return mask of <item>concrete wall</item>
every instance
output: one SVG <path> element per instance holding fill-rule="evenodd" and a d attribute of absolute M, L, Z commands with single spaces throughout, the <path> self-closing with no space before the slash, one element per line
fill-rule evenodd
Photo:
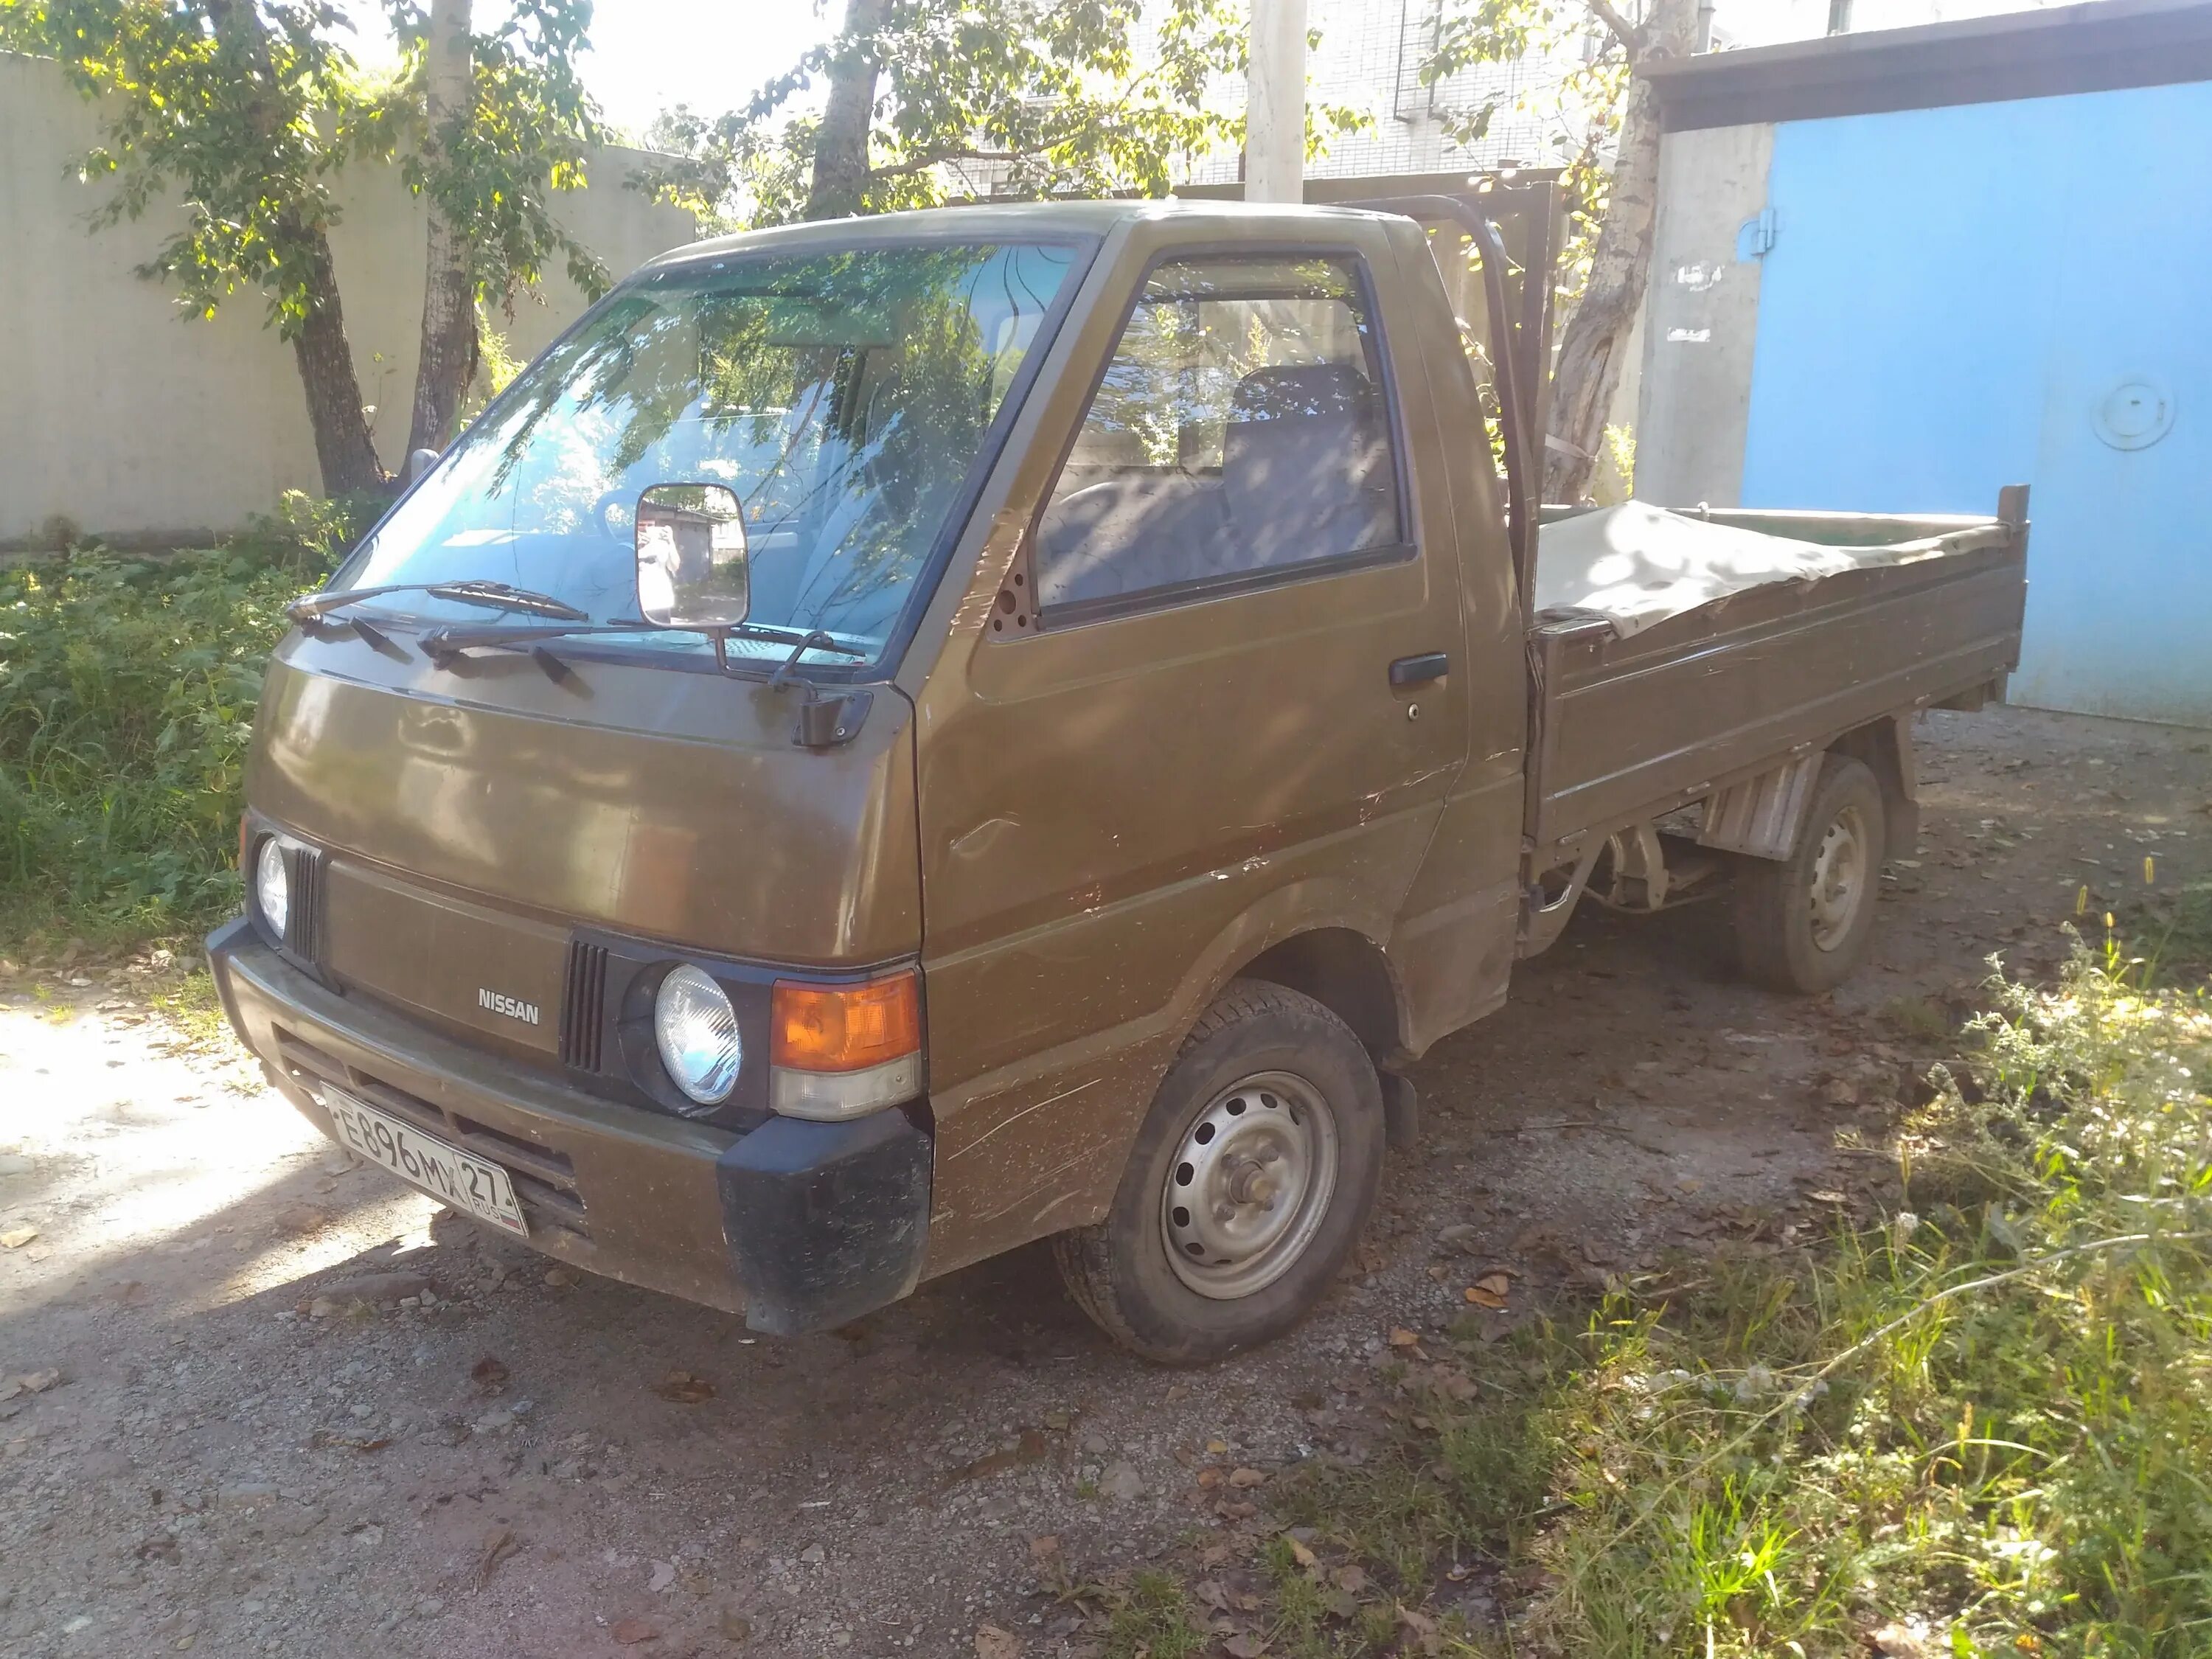
<path fill-rule="evenodd" d="M 1662 141 L 1654 256 L 1644 315 L 1643 370 L 1637 416 L 1637 495 L 1668 506 L 1739 506 L 1759 301 L 1760 265 L 1753 235 L 1746 232 L 1766 206 L 1774 130 L 1770 125 L 1671 132 Z"/>
<path fill-rule="evenodd" d="M 313 441 L 291 348 L 264 325 L 266 301 L 258 290 L 240 290 L 209 320 L 181 318 L 167 288 L 133 275 L 178 222 L 170 212 L 94 232 L 88 222 L 112 185 L 77 182 L 71 166 L 99 142 L 99 118 L 46 61 L 0 53 L 0 547 L 37 541 L 48 520 L 64 517 L 86 532 L 143 543 L 198 541 L 271 508 L 285 489 L 320 489 Z M 403 460 L 417 352 L 426 233 L 424 210 L 392 169 L 358 169 L 347 179 L 332 242 L 349 336 L 381 456 L 394 469 Z M 693 234 L 689 216 L 619 186 L 638 159 L 635 152 L 610 150 L 591 166 L 592 187 L 560 199 L 561 221 L 617 276 Z M 558 272 L 498 325 L 518 356 L 533 356 L 583 309 L 584 297 Z"/>

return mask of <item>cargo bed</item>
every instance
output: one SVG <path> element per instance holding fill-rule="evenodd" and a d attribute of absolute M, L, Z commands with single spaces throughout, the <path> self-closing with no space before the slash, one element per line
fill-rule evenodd
<path fill-rule="evenodd" d="M 1913 557 L 1804 581 L 1779 581 L 1751 587 L 1658 622 L 1624 638 L 1601 617 L 1536 617 L 1528 640 L 1533 696 L 1524 832 L 1533 872 L 1576 864 L 1599 840 L 1759 776 L 1882 718 L 1944 703 L 1974 703 L 2001 696 L 2005 677 L 2017 663 L 2026 588 L 2025 501 L 2014 497 L 1996 517 L 1891 518 L 1866 515 L 1697 510 L 1711 522 L 1840 547 L 1910 544 Z"/>

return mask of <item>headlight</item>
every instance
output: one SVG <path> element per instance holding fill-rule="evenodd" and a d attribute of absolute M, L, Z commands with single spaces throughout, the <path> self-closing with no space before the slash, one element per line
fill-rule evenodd
<path fill-rule="evenodd" d="M 662 981 L 655 999 L 654 1025 L 659 1054 L 671 1078 L 690 1099 L 707 1106 L 726 1099 L 734 1085 L 742 1063 L 743 1048 L 735 1012 L 726 994 L 712 977 L 695 966 L 675 968 Z"/>
<path fill-rule="evenodd" d="M 264 836 L 255 860 L 254 886 L 256 902 L 265 923 L 281 940 L 286 933 L 289 912 L 289 878 L 286 861 L 277 836 Z"/>

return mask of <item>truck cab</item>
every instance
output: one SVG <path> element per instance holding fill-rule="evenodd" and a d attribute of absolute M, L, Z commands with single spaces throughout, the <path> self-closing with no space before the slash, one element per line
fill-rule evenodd
<path fill-rule="evenodd" d="M 1653 741 L 1588 797 L 1531 758 L 1583 729 L 1531 678 L 1539 660 L 1597 699 L 1631 696 L 1579 638 L 1532 645 L 1528 512 L 1516 541 L 1474 380 L 1423 227 L 1401 214 L 1118 202 L 948 210 L 753 233 L 676 251 L 630 276 L 533 364 L 409 490 L 296 620 L 270 666 L 246 788 L 246 913 L 209 942 L 229 1017 L 283 1093 L 329 1133 L 465 1212 L 582 1267 L 731 1310 L 769 1333 L 831 1328 L 980 1258 L 1048 1237 L 1075 1298 L 1119 1341 L 1169 1363 L 1206 1359 L 1279 1334 L 1315 1303 L 1348 1254 L 1414 1114 L 1405 1065 L 1504 999 L 1511 967 L 1584 892 L 1632 886 L 1664 811 L 1766 792 L 1766 840 L 1707 853 L 1705 873 L 1759 860 L 1776 927 L 1796 939 L 1824 890 L 1820 791 L 1852 766 L 1859 889 L 1819 971 L 1856 961 L 1889 815 L 1910 808 L 1899 711 L 1998 688 L 2016 638 L 2024 521 L 1925 521 L 1947 556 L 1936 577 L 1841 593 L 1828 619 L 1751 609 L 1717 658 L 1708 634 L 1623 651 L 1652 687 L 1682 664 L 1770 661 L 1785 637 L 1849 641 L 1816 696 L 1770 698 L 1771 726 L 1712 716 L 1735 748 Z"/>

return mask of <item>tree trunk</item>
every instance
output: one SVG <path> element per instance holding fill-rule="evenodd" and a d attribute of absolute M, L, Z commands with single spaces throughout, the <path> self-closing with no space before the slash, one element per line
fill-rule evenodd
<path fill-rule="evenodd" d="M 1544 498 L 1548 501 L 1577 501 L 1585 498 L 1602 444 L 1606 418 L 1618 389 L 1627 341 L 1644 298 L 1654 240 L 1661 130 L 1656 100 L 1640 73 L 1630 82 L 1620 131 L 1619 151 L 1588 283 L 1563 331 L 1555 374 L 1550 426 L 1553 434 L 1578 453 L 1546 448 Z M 1632 52 L 1632 67 L 1686 53 L 1694 34 L 1697 0 L 1656 0 Z"/>
<path fill-rule="evenodd" d="M 477 367 L 479 348 L 465 232 L 450 221 L 434 189 L 426 191 L 428 231 L 419 355 L 408 448 L 441 450 L 452 434 L 455 416 Z M 470 0 L 432 0 L 427 46 L 427 119 L 422 165 L 433 179 L 445 161 L 447 139 L 470 119 L 473 106 Z"/>
<path fill-rule="evenodd" d="M 319 225 L 310 227 L 289 210 L 283 221 L 288 241 L 302 262 L 308 313 L 293 337 L 295 359 L 307 405 L 325 492 L 328 495 L 386 489 L 390 483 L 374 448 L 346 330 L 327 235 Z"/>
<path fill-rule="evenodd" d="M 390 482 L 376 454 L 348 338 L 327 234 L 319 218 L 311 218 L 295 200 L 279 213 L 276 223 L 280 257 L 298 268 L 305 317 L 290 336 L 307 406 L 325 495 L 385 489 Z M 218 40 L 246 74 L 257 78 L 265 100 L 276 82 L 264 27 L 255 5 L 231 0 L 202 0 Z M 272 133 L 283 123 L 282 113 L 264 110 L 263 131 Z"/>
<path fill-rule="evenodd" d="M 848 0 L 844 27 L 829 64 L 829 91 L 816 133 L 812 176 L 805 217 L 816 220 L 851 216 L 862 211 L 869 174 L 869 144 L 880 64 L 875 37 L 886 21 L 890 0 Z"/>

